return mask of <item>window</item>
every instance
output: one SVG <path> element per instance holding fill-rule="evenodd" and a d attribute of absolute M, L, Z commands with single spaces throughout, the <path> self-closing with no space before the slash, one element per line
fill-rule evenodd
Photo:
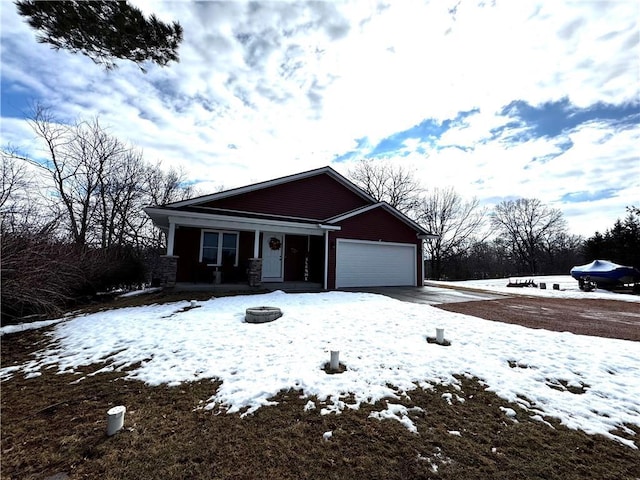
<path fill-rule="evenodd" d="M 230 264 L 235 266 L 237 263 L 236 256 L 237 258 L 237 251 L 238 235 L 234 233 L 223 233 L 222 236 L 221 263 L 224 265 Z"/>
<path fill-rule="evenodd" d="M 202 238 L 202 242 L 201 261 L 208 264 L 219 264 L 218 259 L 218 246 L 219 232 L 208 232 L 204 231 Z"/>
<path fill-rule="evenodd" d="M 234 233 L 214 231 L 203 231 L 201 239 L 200 261 L 209 265 L 214 265 L 218 266 L 225 265 L 232 265 L 237 266 L 238 262 L 238 233 Z"/>

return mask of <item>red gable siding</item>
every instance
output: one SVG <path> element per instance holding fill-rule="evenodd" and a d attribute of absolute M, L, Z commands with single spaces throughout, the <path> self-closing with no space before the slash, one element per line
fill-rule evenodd
<path fill-rule="evenodd" d="M 326 174 L 322 174 L 226 198 L 204 204 L 202 206 L 252 212 L 324 220 L 366 205 L 370 203 Z"/>
<path fill-rule="evenodd" d="M 390 213 L 379 207 L 349 218 L 337 224 L 343 228 L 336 234 L 342 238 L 404 243 L 415 243 L 417 239 L 417 232 L 408 225 Z"/>
<path fill-rule="evenodd" d="M 336 256 L 335 242 L 339 238 L 362 240 L 416 244 L 417 282 L 420 286 L 422 278 L 422 241 L 417 238 L 417 231 L 388 212 L 381 208 L 375 208 L 367 212 L 349 218 L 339 223 L 342 228 L 340 231 L 330 232 L 329 243 L 329 253 L 327 279 L 329 289 L 335 288 Z"/>

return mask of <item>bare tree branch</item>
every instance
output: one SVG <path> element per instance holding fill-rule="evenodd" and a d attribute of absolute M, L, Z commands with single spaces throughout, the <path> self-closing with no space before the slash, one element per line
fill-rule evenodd
<path fill-rule="evenodd" d="M 547 207 L 537 199 L 528 199 L 522 198 L 515 200 L 502 202 L 496 206 L 491 216 L 491 223 L 494 228 L 509 241 L 514 255 L 531 274 L 539 273 L 540 256 L 544 249 L 545 243 L 554 243 L 561 235 L 566 234 L 566 223 L 560 210 Z"/>
<path fill-rule="evenodd" d="M 476 198 L 466 202 L 453 188 L 437 188 L 423 198 L 419 211 L 418 221 L 430 232 L 436 234 L 437 238 L 428 240 L 426 244 L 427 253 L 430 259 L 432 275 L 435 279 L 440 279 L 443 273 L 443 261 L 460 254 L 470 246 L 472 240 L 477 241 L 476 235 L 481 235 L 480 242 L 488 236 L 481 234 L 485 221 L 487 210 L 480 205 Z"/>
<path fill-rule="evenodd" d="M 408 216 L 415 216 L 415 210 L 420 204 L 420 195 L 423 190 L 413 171 L 383 160 L 361 159 L 353 169 L 348 171 L 348 175 L 351 180 L 377 201 L 384 201 Z"/>

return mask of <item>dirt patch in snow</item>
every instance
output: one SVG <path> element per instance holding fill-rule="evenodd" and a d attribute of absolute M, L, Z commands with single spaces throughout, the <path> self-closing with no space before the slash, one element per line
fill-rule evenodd
<path fill-rule="evenodd" d="M 640 341 L 640 303 L 611 300 L 534 298 L 518 296 L 511 298 L 435 305 L 436 307 L 448 311 L 466 314 L 485 319 L 520 325 L 532 328 L 540 328 L 556 331 L 566 331 L 578 334 L 637 341 Z"/>

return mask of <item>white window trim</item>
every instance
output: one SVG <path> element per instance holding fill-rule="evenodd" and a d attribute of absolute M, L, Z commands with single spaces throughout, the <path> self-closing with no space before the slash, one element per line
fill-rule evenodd
<path fill-rule="evenodd" d="M 234 267 L 237 267 L 239 263 L 239 232 L 237 231 L 216 230 L 202 229 L 201 233 L 199 255 L 199 262 L 203 262 L 203 249 L 204 237 L 205 233 L 217 233 L 219 236 L 217 257 L 219 261 L 218 263 L 207 263 L 207 266 L 214 266 L 218 267 L 222 266 L 222 244 L 223 246 L 222 235 L 225 234 L 235 234 L 236 236 L 235 254 Z"/>

